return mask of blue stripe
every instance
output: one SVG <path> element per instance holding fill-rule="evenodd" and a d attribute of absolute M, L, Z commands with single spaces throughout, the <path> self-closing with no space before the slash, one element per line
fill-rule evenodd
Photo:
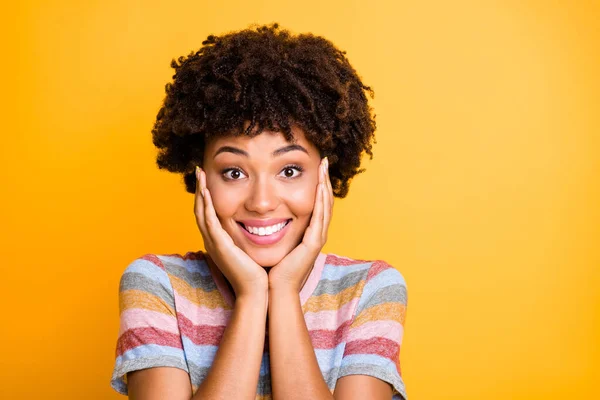
<path fill-rule="evenodd" d="M 341 278 L 349 274 L 357 271 L 366 270 L 371 266 L 371 263 L 365 263 L 361 264 L 357 264 L 346 266 L 341 267 L 328 264 L 325 264 L 321 275 L 321 279 L 330 280 L 336 280 Z"/>
<path fill-rule="evenodd" d="M 129 265 L 124 272 L 124 274 L 132 272 L 141 274 L 151 279 L 160 283 L 163 287 L 167 288 L 171 288 L 171 284 L 168 276 L 166 272 L 155 264 L 152 262 L 141 258 L 135 260 L 131 263 Z"/>
<path fill-rule="evenodd" d="M 186 335 L 182 335 L 182 340 L 186 355 L 187 359 L 191 361 L 195 364 L 200 367 L 210 367 L 214 360 L 218 347 L 213 345 L 200 345 L 196 344 L 190 340 Z"/>
<path fill-rule="evenodd" d="M 348 365 L 359 364 L 368 364 L 377 366 L 385 369 L 391 372 L 398 377 L 398 372 L 394 363 L 394 362 L 387 358 L 378 355 L 370 354 L 353 354 L 351 355 L 345 356 L 342 360 L 340 369 Z"/>
<path fill-rule="evenodd" d="M 116 364 L 118 365 L 123 362 L 128 361 L 133 359 L 144 358 L 149 358 L 156 357 L 164 355 L 176 357 L 180 358 L 184 361 L 184 352 L 180 349 L 173 347 L 164 345 L 150 344 L 141 345 L 131 349 L 116 358 Z"/>
<path fill-rule="evenodd" d="M 386 287 L 393 285 L 400 284 L 405 286 L 405 282 L 404 278 L 400 272 L 394 268 L 389 268 L 379 273 L 368 282 L 365 285 L 358 307 L 359 308 L 363 307 L 365 302 L 369 300 L 371 296 L 379 290 Z"/>
<path fill-rule="evenodd" d="M 200 368 L 210 368 L 214 361 L 218 347 L 211 345 L 198 345 L 194 343 L 187 337 L 183 336 L 182 340 L 183 342 L 187 360 Z M 260 370 L 260 375 L 263 376 L 269 374 L 269 355 L 264 353 L 263 354 Z"/>
<path fill-rule="evenodd" d="M 173 264 L 186 269 L 189 272 L 194 273 L 198 273 L 203 276 L 207 276 L 211 275 L 205 260 L 190 259 L 184 260 L 182 258 L 175 256 L 161 255 L 157 256 L 166 263 Z"/>
<path fill-rule="evenodd" d="M 336 360 L 337 361 L 342 358 L 345 346 L 345 342 L 341 342 L 335 347 L 331 349 L 314 349 L 315 354 L 319 365 L 322 370 L 326 370 L 337 364 Z"/>

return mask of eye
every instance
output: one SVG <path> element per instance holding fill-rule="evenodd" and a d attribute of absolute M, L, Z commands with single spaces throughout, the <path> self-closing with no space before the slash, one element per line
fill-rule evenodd
<path fill-rule="evenodd" d="M 222 173 L 225 179 L 228 180 L 238 180 L 245 176 L 243 172 L 239 169 L 235 168 L 227 168 L 229 169 L 225 169 Z"/>
<path fill-rule="evenodd" d="M 282 170 L 281 175 L 282 173 L 285 178 L 291 179 L 296 178 L 301 174 L 303 170 L 302 167 L 295 165 L 288 165 Z"/>

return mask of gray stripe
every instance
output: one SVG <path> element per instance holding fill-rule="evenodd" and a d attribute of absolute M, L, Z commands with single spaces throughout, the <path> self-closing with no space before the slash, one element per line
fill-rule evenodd
<path fill-rule="evenodd" d="M 174 276 L 184 281 L 191 287 L 195 289 L 200 289 L 206 292 L 210 292 L 217 289 L 216 285 L 213 278 L 211 274 L 203 274 L 199 272 L 191 272 L 186 268 L 176 264 L 170 263 L 165 263 L 165 268 L 169 274 Z"/>
<path fill-rule="evenodd" d="M 169 255 L 157 255 L 160 259 L 166 269 L 173 265 L 183 267 L 190 272 L 195 273 L 200 273 L 206 275 L 210 275 L 210 272 L 207 267 L 205 260 L 192 258 L 187 259 L 183 259 L 177 256 Z"/>
<path fill-rule="evenodd" d="M 190 371 L 190 375 L 191 381 L 193 385 L 198 386 L 204 381 L 211 367 L 200 367 L 189 360 L 187 362 Z M 211 364 L 215 361 L 213 360 Z"/>
<path fill-rule="evenodd" d="M 364 310 L 373 306 L 384 303 L 393 302 L 398 302 L 406 305 L 407 294 L 406 293 L 406 287 L 402 284 L 398 283 L 389 286 L 378 289 L 371 297 L 366 303 L 362 304 L 358 307 L 356 311 L 356 315 L 360 314 Z"/>
<path fill-rule="evenodd" d="M 338 378 L 339 371 L 339 367 L 334 367 L 325 372 L 322 372 L 322 373 L 324 380 L 327 384 L 327 385 L 330 389 L 335 388 L 336 383 Z"/>
<path fill-rule="evenodd" d="M 135 272 L 126 272 L 121 276 L 119 292 L 132 289 L 146 292 L 160 298 L 174 310 L 175 308 L 173 293 L 158 282 L 141 273 Z"/>
<path fill-rule="evenodd" d="M 375 377 L 391 384 L 397 393 L 398 392 L 405 400 L 407 399 L 404 382 L 395 370 L 393 372 L 377 365 L 369 364 L 359 363 L 345 366 L 341 368 L 338 378 L 348 375 L 354 375 L 356 374 L 367 375 Z"/>
<path fill-rule="evenodd" d="M 344 290 L 357 284 L 362 280 L 364 280 L 368 270 L 360 270 L 348 274 L 339 279 L 335 280 L 328 280 L 324 279 L 319 282 L 312 295 L 313 296 L 318 296 L 322 294 L 326 294 L 333 295 L 337 294 Z"/>
<path fill-rule="evenodd" d="M 111 379 L 111 386 L 120 393 L 127 395 L 128 393 L 128 388 L 124 381 L 123 376 L 130 372 L 153 367 L 176 367 L 188 372 L 186 364 L 183 358 L 171 356 L 162 355 L 157 357 L 151 357 L 137 358 L 125 361 L 113 369 L 113 373 Z"/>

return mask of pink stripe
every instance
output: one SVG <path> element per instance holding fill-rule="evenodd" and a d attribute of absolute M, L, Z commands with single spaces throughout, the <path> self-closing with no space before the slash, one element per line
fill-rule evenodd
<path fill-rule="evenodd" d="M 147 254 L 140 257 L 140 258 L 148 261 L 154 264 L 158 267 L 166 271 L 166 269 L 163 264 L 158 255 L 152 254 Z"/>
<path fill-rule="evenodd" d="M 131 308 L 133 309 L 128 309 L 122 312 L 120 316 L 120 321 L 119 336 L 129 329 L 142 328 L 158 328 L 167 332 L 175 334 L 178 334 L 177 322 L 175 317 L 167 315 L 166 314 L 150 310 L 137 308 Z"/>
<path fill-rule="evenodd" d="M 167 346 L 182 349 L 182 344 L 181 337 L 178 335 L 166 332 L 160 329 L 154 328 L 136 328 L 127 331 L 118 338 L 116 351 L 116 356 L 119 356 L 129 350 L 142 345 L 155 344 L 162 346 Z"/>
<path fill-rule="evenodd" d="M 366 340 L 375 337 L 385 338 L 396 342 L 401 343 L 404 330 L 402 325 L 396 321 L 386 320 L 380 320 L 378 321 L 374 321 L 368 322 L 358 327 L 350 329 L 347 339 L 347 342 L 357 340 Z"/>
<path fill-rule="evenodd" d="M 380 260 L 374 261 L 368 273 L 367 278 L 367 282 L 371 280 L 373 277 L 386 270 L 393 267 L 388 264 L 384 261 Z"/>
<path fill-rule="evenodd" d="M 341 325 L 351 319 L 359 299 L 357 296 L 337 310 L 327 310 L 316 312 L 307 312 L 305 315 L 305 319 L 308 330 L 336 330 Z"/>
<path fill-rule="evenodd" d="M 360 264 L 368 262 L 367 260 L 354 259 L 347 257 L 346 257 L 331 253 L 330 252 L 327 256 L 326 263 L 327 265 L 336 266 L 345 266 L 357 264 Z"/>
<path fill-rule="evenodd" d="M 206 307 L 202 307 L 190 301 L 185 296 L 176 296 L 176 304 L 177 312 L 183 315 L 191 321 L 197 322 L 203 325 L 221 326 L 226 325 L 230 318 L 232 310 L 225 310 L 220 307 L 213 309 Z"/>
<path fill-rule="evenodd" d="M 332 349 L 343 340 L 343 336 L 347 331 L 351 321 L 348 321 L 343 324 L 336 330 L 313 330 L 309 331 L 309 335 L 314 349 Z"/>
<path fill-rule="evenodd" d="M 195 324 L 184 316 L 178 313 L 179 322 L 182 336 L 185 336 L 194 343 L 198 345 L 211 345 L 218 346 L 225 330 L 225 325 L 219 326 L 215 326 L 200 324 Z"/>
<path fill-rule="evenodd" d="M 326 254 L 321 252 L 317 257 L 314 264 L 313 268 L 307 280 L 301 290 L 299 295 L 302 306 L 305 304 L 316 288 L 320 280 L 327 256 Z"/>
<path fill-rule="evenodd" d="M 378 337 L 368 339 L 364 340 L 347 341 L 344 352 L 344 356 L 355 354 L 375 354 L 389 359 L 395 363 L 399 367 L 398 359 L 399 360 L 400 345 L 396 342 L 387 339 Z"/>

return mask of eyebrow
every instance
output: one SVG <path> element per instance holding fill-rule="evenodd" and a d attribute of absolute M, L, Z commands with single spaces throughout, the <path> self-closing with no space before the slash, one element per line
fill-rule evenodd
<path fill-rule="evenodd" d="M 276 150 L 272 153 L 272 157 L 283 155 L 282 154 L 297 150 L 306 153 L 308 156 L 308 152 L 303 146 L 296 144 L 292 144 L 287 146 L 280 148 Z M 221 146 L 216 152 L 213 158 L 215 158 L 218 154 L 226 152 L 244 156 L 249 158 L 249 154 L 245 151 L 241 149 L 231 146 Z"/>

